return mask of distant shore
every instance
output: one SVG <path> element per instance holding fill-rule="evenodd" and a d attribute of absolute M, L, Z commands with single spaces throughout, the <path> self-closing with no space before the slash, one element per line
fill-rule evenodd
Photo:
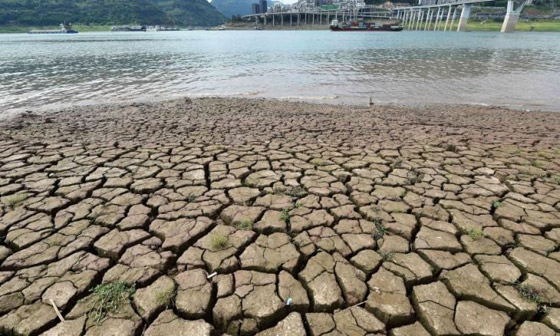
<path fill-rule="evenodd" d="M 560 20 L 550 20 L 528 21 L 520 20 L 517 25 L 516 31 L 521 32 L 560 32 Z M 475 20 L 469 20 L 467 26 L 467 31 L 500 31 L 502 22 L 487 20 L 483 21 Z M 290 25 L 285 22 L 283 27 L 278 24 L 274 26 L 270 25 L 262 26 L 263 30 L 326 30 L 329 28 L 329 24 L 317 25 Z M 240 23 L 237 22 L 225 24 L 228 30 L 253 30 L 256 24 L 252 23 Z M 451 30 L 455 30 L 458 23 L 456 19 L 454 26 Z"/>
<path fill-rule="evenodd" d="M 540 20 L 530 21 L 522 20 L 517 23 L 516 31 L 523 32 L 560 32 L 560 20 Z M 473 20 L 469 20 L 467 26 L 467 31 L 500 31 L 502 23 L 500 22 L 488 20 L 483 21 Z M 277 25 L 273 26 L 271 25 L 263 26 L 265 30 L 324 30 L 328 29 L 328 25 L 292 25 L 286 24 L 283 26 Z M 25 33 L 33 29 L 53 29 L 58 27 L 52 26 L 0 26 L 0 33 Z M 110 32 L 113 25 L 78 25 L 73 25 L 74 29 L 80 32 Z M 253 30 L 255 25 L 251 22 L 245 23 L 232 22 L 224 24 L 228 30 Z M 217 31 L 218 27 L 208 29 Z"/>

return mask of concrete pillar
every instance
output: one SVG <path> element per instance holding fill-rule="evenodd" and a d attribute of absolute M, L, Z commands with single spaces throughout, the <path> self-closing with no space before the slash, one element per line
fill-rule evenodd
<path fill-rule="evenodd" d="M 427 30 L 428 28 L 429 23 L 431 18 L 431 8 L 429 8 L 427 13 L 426 16 L 426 21 L 424 26 L 424 30 Z"/>
<path fill-rule="evenodd" d="M 284 23 L 283 16 L 284 18 L 284 14 L 280 14 L 281 16 L 281 25 L 282 27 Z"/>
<path fill-rule="evenodd" d="M 264 18 L 264 25 L 268 24 L 267 23 L 267 16 L 265 13 Z"/>
<path fill-rule="evenodd" d="M 520 15 L 520 13 L 523 7 L 523 3 L 517 10 L 514 10 L 514 1 L 510 0 L 508 0 L 507 7 L 506 15 L 503 22 L 501 30 L 502 33 L 507 33 L 514 32 L 517 23 Z"/>
<path fill-rule="evenodd" d="M 272 25 L 275 26 L 275 14 L 272 14 Z"/>
<path fill-rule="evenodd" d="M 457 31 L 463 32 L 466 31 L 466 27 L 469 16 L 470 16 L 471 4 L 464 4 L 463 7 L 460 17 L 458 26 Z"/>
<path fill-rule="evenodd" d="M 453 27 L 456 16 L 457 8 L 459 6 L 455 6 L 453 12 L 452 19 L 450 27 L 450 30 L 453 30 Z"/>
<path fill-rule="evenodd" d="M 441 7 L 438 7 L 438 9 L 435 19 L 433 31 L 436 31 L 438 28 L 439 20 L 441 11 Z"/>
<path fill-rule="evenodd" d="M 446 20 L 445 24 L 444 31 L 447 31 L 449 20 L 450 18 L 451 6 L 449 6 L 446 13 Z"/>
<path fill-rule="evenodd" d="M 424 13 L 423 10 L 420 10 L 419 12 L 418 19 L 416 23 L 415 30 L 419 30 L 420 29 L 420 25 L 422 21 Z"/>

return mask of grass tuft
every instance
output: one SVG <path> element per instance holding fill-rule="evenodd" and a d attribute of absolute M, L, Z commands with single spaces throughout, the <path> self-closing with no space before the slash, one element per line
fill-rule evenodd
<path fill-rule="evenodd" d="M 19 193 L 13 195 L 7 196 L 2 199 L 2 202 L 9 207 L 16 207 L 16 206 L 24 201 L 29 198 L 29 194 L 27 193 Z"/>
<path fill-rule="evenodd" d="M 479 229 L 474 228 L 470 228 L 466 230 L 465 231 L 465 232 L 471 239 L 476 241 L 477 240 L 481 239 L 483 236 L 483 232 Z"/>
<path fill-rule="evenodd" d="M 290 216 L 289 211 L 292 209 L 288 208 L 284 208 L 281 213 L 280 216 L 280 220 L 285 221 L 283 222 L 288 222 L 290 218 Z"/>
<path fill-rule="evenodd" d="M 382 239 L 384 236 L 386 232 L 386 229 L 379 218 L 377 218 L 374 220 L 376 231 L 375 229 L 374 235 L 374 239 L 377 240 Z"/>
<path fill-rule="evenodd" d="M 517 288 L 521 297 L 528 301 L 533 302 L 539 305 L 541 304 L 542 300 L 542 295 L 541 291 L 532 286 L 528 285 L 518 285 Z"/>
<path fill-rule="evenodd" d="M 502 203 L 500 201 L 496 201 L 493 203 L 493 207 L 496 208 L 500 208 L 498 207 L 502 206 Z"/>
<path fill-rule="evenodd" d="M 384 261 L 391 261 L 389 260 L 393 257 L 394 253 L 392 252 L 383 251 L 379 251 L 379 253 Z"/>
<path fill-rule="evenodd" d="M 216 233 L 211 236 L 210 240 L 211 248 L 217 250 L 222 249 L 226 247 L 228 242 L 228 237 L 222 234 Z"/>
<path fill-rule="evenodd" d="M 237 229 L 242 230 L 252 230 L 253 226 L 253 222 L 250 220 L 247 219 L 239 222 L 235 225 Z"/>
<path fill-rule="evenodd" d="M 100 323 L 108 314 L 118 312 L 120 308 L 128 302 L 135 291 L 134 285 L 129 285 L 123 282 L 117 282 L 113 283 L 107 283 L 96 286 L 92 291 L 94 295 L 92 312 L 95 323 Z"/>

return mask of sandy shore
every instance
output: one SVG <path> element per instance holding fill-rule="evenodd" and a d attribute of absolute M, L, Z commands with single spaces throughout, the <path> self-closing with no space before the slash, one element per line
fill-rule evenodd
<path fill-rule="evenodd" d="M 24 113 L 0 125 L 0 335 L 178 335 L 332 335 L 554 335 L 560 331 L 560 113 L 523 112 L 484 107 L 438 106 L 418 109 L 399 107 L 346 107 L 266 100 L 208 98 L 149 104 L 132 104 L 85 107 L 42 115 Z M 57 307 L 65 321 L 61 323 L 53 306 Z"/>

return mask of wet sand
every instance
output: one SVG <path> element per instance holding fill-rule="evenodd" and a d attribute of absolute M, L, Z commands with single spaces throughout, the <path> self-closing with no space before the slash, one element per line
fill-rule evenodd
<path fill-rule="evenodd" d="M 130 104 L 82 107 L 48 114 L 25 113 L 3 122 L 0 128 L 0 334 L 33 335 L 153 335 L 307 335 L 555 335 L 560 329 L 560 113 L 512 111 L 500 108 L 463 106 L 434 106 L 422 108 L 332 106 L 270 100 L 205 98 L 149 104 Z M 121 284 L 117 308 L 112 310 L 100 304 L 100 290 L 116 283 Z M 52 305 L 56 306 L 67 321 L 61 323 Z"/>

